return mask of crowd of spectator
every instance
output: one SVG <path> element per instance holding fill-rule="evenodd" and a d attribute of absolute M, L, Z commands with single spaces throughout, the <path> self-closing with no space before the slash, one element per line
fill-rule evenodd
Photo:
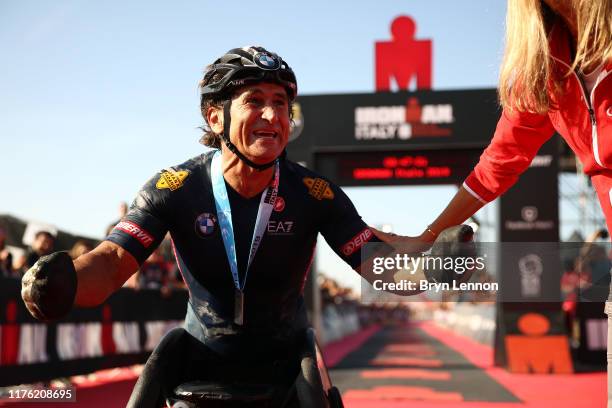
<path fill-rule="evenodd" d="M 345 337 L 373 324 L 400 324 L 408 321 L 409 310 L 405 305 L 384 303 L 367 305 L 360 302 L 359 297 L 353 290 L 342 286 L 332 279 L 320 276 L 318 283 L 320 289 L 322 305 L 321 312 L 321 330 L 318 335 L 321 345 Z M 182 290 L 186 287 L 176 263 L 170 239 L 167 235 L 162 243 L 141 266 L 139 270 L 125 283 L 124 287 L 134 290 L 159 290 L 162 296 L 170 296 L 173 290 Z M 19 256 L 14 258 L 6 247 L 6 233 L 0 228 L 0 267 L 1 275 L 8 279 L 20 279 L 24 272 L 42 256 L 64 248 L 56 248 L 56 239 L 52 232 L 43 230 L 36 232 L 32 244 Z M 93 245 L 89 241 L 78 239 L 68 252 L 73 259 L 93 249 Z"/>
<path fill-rule="evenodd" d="M 13 276 L 13 264 L 14 264 L 12 255 L 6 246 L 6 241 L 7 235 L 5 230 L 0 227 L 0 275 L 4 277 L 8 277 Z"/>
<path fill-rule="evenodd" d="M 36 231 L 33 241 L 27 249 L 20 256 L 14 256 L 7 247 L 6 241 L 7 235 L 4 229 L 0 226 L 0 268 L 1 276 L 9 278 L 20 278 L 40 257 L 54 252 L 55 246 L 55 237 L 52 232 L 44 230 Z"/>
<path fill-rule="evenodd" d="M 612 253 L 609 242 L 603 242 L 609 237 L 608 230 L 602 229 L 594 232 L 573 249 L 574 254 L 566 257 L 563 262 L 563 272 L 561 278 L 562 309 L 564 314 L 566 329 L 570 336 L 570 343 L 577 348 L 581 341 L 581 335 L 579 327 L 580 319 L 578 308 L 580 302 L 588 302 L 603 303 L 607 298 L 609 290 L 612 265 L 611 257 Z"/>
<path fill-rule="evenodd" d="M 70 249 L 56 246 L 57 233 L 53 228 L 37 227 L 29 245 L 24 248 L 14 246 L 12 252 L 7 245 L 7 232 L 0 224 L 0 278 L 20 279 L 27 270 L 36 263 L 39 258 L 59 250 L 67 250 L 73 260 L 92 250 L 95 246 L 91 240 L 83 239 L 76 240 Z M 170 240 L 168 235 L 158 249 L 142 264 L 140 269 L 128 280 L 124 286 L 137 290 L 144 289 L 160 290 L 164 295 L 169 295 L 173 289 L 185 287 L 172 253 Z M 108 226 L 105 232 L 107 236 L 112 229 L 127 212 L 127 204 L 123 202 L 119 207 L 119 218 Z M 28 227 L 23 235 L 23 241 L 27 241 Z"/>
<path fill-rule="evenodd" d="M 343 287 L 332 279 L 321 276 L 318 281 L 322 303 L 322 320 L 324 335 L 322 342 L 329 342 L 343 337 L 371 324 L 402 323 L 408 321 L 409 309 L 404 305 L 387 303 L 366 305 L 361 303 L 358 296 L 349 288 Z M 91 240 L 83 239 L 76 240 L 71 248 L 64 248 L 56 246 L 57 234 L 56 230 L 43 228 L 35 231 L 29 247 L 10 252 L 6 245 L 7 233 L 0 225 L 0 276 L 11 279 L 18 279 L 41 257 L 57 250 L 67 250 L 73 259 L 92 250 L 94 246 Z M 163 296 L 169 296 L 173 290 L 186 288 L 175 259 L 169 234 L 162 243 L 141 266 L 139 270 L 125 283 L 124 287 L 136 290 L 160 290 Z M 119 218 L 109 226 L 105 232 L 107 235 L 126 213 L 127 205 L 123 202 L 119 207 Z"/>
<path fill-rule="evenodd" d="M 576 300 L 579 293 L 583 293 L 587 290 L 593 291 L 601 287 L 603 292 L 608 290 L 610 279 L 610 270 L 612 266 L 609 250 L 602 241 L 608 237 L 607 230 L 597 230 L 581 243 L 576 255 L 563 260 L 563 271 L 560 284 L 562 296 L 567 308 Z M 172 289 L 185 287 L 174 257 L 170 238 L 167 236 L 159 247 L 142 265 L 140 269 L 124 286 L 136 289 L 155 289 L 169 294 Z M 7 232 L 0 224 L 0 277 L 19 279 L 40 257 L 65 248 L 56 248 L 56 231 L 41 229 L 36 232 L 29 246 L 16 254 L 7 248 Z M 344 313 L 348 310 L 354 310 L 360 324 L 369 321 L 386 319 L 390 312 L 388 304 L 363 308 L 358 298 L 351 289 L 340 286 L 333 279 L 321 277 L 319 283 L 323 305 L 322 309 L 324 313 Z M 73 259 L 93 249 L 91 241 L 78 239 L 68 252 Z M 119 218 L 105 230 L 107 235 L 127 212 L 127 204 L 122 202 L 119 207 Z M 478 293 L 478 298 L 460 299 L 471 302 L 494 301 L 494 297 Z M 474 278 L 480 281 L 493 281 L 487 272 Z M 395 312 L 395 305 L 393 312 L 399 315 L 408 312 Z M 455 293 L 448 293 L 447 296 L 454 297 Z M 439 299 L 446 302 L 452 299 Z M 333 306 L 334 312 L 328 306 Z"/>
<path fill-rule="evenodd" d="M 145 261 L 141 266 L 137 273 L 132 276 L 123 286 L 138 290 L 145 289 L 156 290 L 160 290 L 163 296 L 168 296 L 175 289 L 185 289 L 186 287 L 172 251 L 172 244 L 168 234 L 160 245 Z"/>
<path fill-rule="evenodd" d="M 599 230 L 594 232 L 576 247 L 574 255 L 566 257 L 563 261 L 563 272 L 561 278 L 561 290 L 562 298 L 566 303 L 564 309 L 568 310 L 571 304 L 579 300 L 594 301 L 602 301 L 607 298 L 610 282 L 610 272 L 612 268 L 611 253 L 609 242 L 602 241 L 608 238 L 608 232 L 604 230 Z"/>
<path fill-rule="evenodd" d="M 408 323 L 410 315 L 410 309 L 407 304 L 395 302 L 386 302 L 365 304 L 360 301 L 359 296 L 351 288 L 343 287 L 331 278 L 320 275 L 318 285 L 321 292 L 321 307 L 322 331 L 319 335 L 321 343 L 326 343 L 340 339 L 372 324 L 394 325 Z"/>

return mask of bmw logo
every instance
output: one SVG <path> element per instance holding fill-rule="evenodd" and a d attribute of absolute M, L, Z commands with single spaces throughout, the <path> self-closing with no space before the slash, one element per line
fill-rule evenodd
<path fill-rule="evenodd" d="M 263 69 L 268 70 L 276 70 L 280 67 L 280 63 L 279 59 L 275 56 L 267 53 L 257 53 L 254 57 L 254 61 L 256 65 Z"/>
<path fill-rule="evenodd" d="M 211 235 L 215 231 L 216 223 L 217 225 L 217 220 L 215 215 L 210 213 L 201 213 L 197 218 L 195 224 L 195 228 L 196 232 L 201 238 L 205 238 Z"/>

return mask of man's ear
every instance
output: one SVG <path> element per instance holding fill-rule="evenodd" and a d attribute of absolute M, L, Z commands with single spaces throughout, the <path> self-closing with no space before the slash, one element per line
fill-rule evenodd
<path fill-rule="evenodd" d="M 214 133 L 219 134 L 223 133 L 223 109 L 213 106 L 209 106 L 206 112 L 206 116 L 207 122 L 211 129 Z"/>

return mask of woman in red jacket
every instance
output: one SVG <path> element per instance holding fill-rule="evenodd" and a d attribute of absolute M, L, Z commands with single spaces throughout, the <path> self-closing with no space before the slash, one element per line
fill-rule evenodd
<path fill-rule="evenodd" d="M 499 92 L 503 112 L 491 143 L 484 151 L 479 162 L 445 210 L 418 238 L 430 243 L 439 232 L 450 226 L 460 224 L 486 204 L 502 194 L 517 181 L 518 177 L 529 165 L 540 147 L 557 131 L 566 141 L 581 161 L 585 172 L 591 177 L 607 221 L 608 229 L 612 231 L 612 208 L 610 191 L 612 183 L 612 0 L 509 0 L 508 7 L 505 57 L 501 69 Z"/>
<path fill-rule="evenodd" d="M 612 231 L 612 0 L 508 0 L 506 47 L 500 75 L 499 94 L 503 112 L 491 143 L 484 151 L 479 162 L 444 211 L 417 239 L 424 242 L 432 242 L 441 230 L 462 223 L 484 205 L 502 194 L 515 183 L 522 172 L 526 170 L 539 149 L 556 131 L 563 137 L 582 163 L 585 173 L 591 177 L 607 222 L 608 230 Z M 609 342 L 612 342 L 612 302 L 608 302 L 606 309 L 609 313 Z M 609 375 L 609 399 L 608 408 L 612 408 L 612 376 Z M 612 360 L 609 354 L 609 370 Z"/>

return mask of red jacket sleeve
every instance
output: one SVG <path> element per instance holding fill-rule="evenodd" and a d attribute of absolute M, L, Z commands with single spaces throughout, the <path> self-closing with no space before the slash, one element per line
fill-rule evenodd
<path fill-rule="evenodd" d="M 484 202 L 492 201 L 511 187 L 517 180 L 520 174 L 526 170 L 539 149 L 555 132 L 547 114 L 537 114 L 522 112 L 515 112 L 511 113 L 504 111 L 499 121 L 493 138 L 490 144 L 484 151 L 480 158 L 479 162 L 465 180 L 463 186 L 474 196 Z"/>

